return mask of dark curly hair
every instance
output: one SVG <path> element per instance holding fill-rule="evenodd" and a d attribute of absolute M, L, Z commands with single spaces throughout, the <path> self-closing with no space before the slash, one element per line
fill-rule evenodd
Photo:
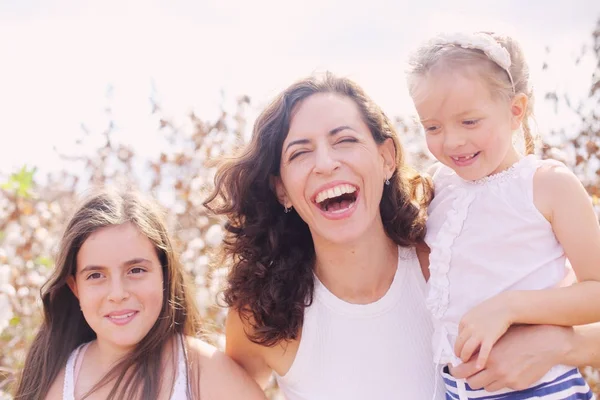
<path fill-rule="evenodd" d="M 397 169 L 384 191 L 380 206 L 381 215 L 387 235 L 400 246 L 413 246 L 421 242 L 425 233 L 426 207 L 432 196 L 431 182 L 406 165 L 401 145 L 391 121 L 354 81 L 328 73 L 321 76 L 314 76 L 298 81 L 286 89 L 260 114 L 255 123 L 251 141 L 239 156 L 224 161 L 216 173 L 214 190 L 204 203 L 208 210 L 227 217 L 223 256 L 232 263 L 224 296 L 225 304 L 235 309 L 251 328 L 248 336 L 251 341 L 264 346 L 272 346 L 282 341 L 296 339 L 303 322 L 304 309 L 312 303 L 314 285 L 313 268 L 315 260 L 314 246 L 308 226 L 295 211 L 285 213 L 274 192 L 272 177 L 279 176 L 282 146 L 287 135 L 294 110 L 304 100 L 315 93 L 336 93 L 350 98 L 356 103 L 376 143 L 380 144 L 389 138 L 395 142 Z"/>

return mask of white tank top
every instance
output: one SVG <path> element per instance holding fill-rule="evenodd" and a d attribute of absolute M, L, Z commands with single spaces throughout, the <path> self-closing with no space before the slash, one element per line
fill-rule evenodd
<path fill-rule="evenodd" d="M 434 386 L 439 384 L 435 399 L 444 399 L 444 391 L 441 379 L 437 379 L 432 360 L 431 340 L 433 331 L 432 322 L 425 304 L 426 284 L 414 249 L 399 248 L 399 259 L 397 272 L 387 293 L 376 302 L 364 305 L 350 304 L 336 297 L 315 277 L 315 292 L 313 304 L 305 309 L 301 338 L 295 359 L 289 371 L 284 376 L 274 375 L 287 400 L 350 400 L 431 399 L 434 394 Z"/>
<path fill-rule="evenodd" d="M 65 375 L 63 386 L 63 400 L 75 400 L 75 385 L 82 362 L 89 343 L 85 343 L 74 350 L 71 354 L 66 364 Z M 188 400 L 187 393 L 188 382 L 187 377 L 187 370 L 185 352 L 183 344 L 183 337 L 179 336 L 178 344 L 177 367 L 177 374 L 172 396 L 169 400 Z"/>
<path fill-rule="evenodd" d="M 502 292 L 514 290 L 537 290 L 551 288 L 559 285 L 569 271 L 564 250 L 555 235 L 551 225 L 535 206 L 533 198 L 533 184 L 536 171 L 543 166 L 565 166 L 557 161 L 540 159 L 530 154 L 502 172 L 476 181 L 464 181 L 450 168 L 441 165 L 434 175 L 435 196 L 429 207 L 426 241 L 431 249 L 429 290 L 427 304 L 433 316 L 435 329 L 433 344 L 434 362 L 441 364 L 461 364 L 460 358 L 456 357 L 453 350 L 458 334 L 459 323 L 465 313 L 483 301 Z M 566 366 L 554 366 L 540 382 L 549 382 L 573 368 Z"/>
<path fill-rule="evenodd" d="M 441 166 L 434 176 L 436 195 L 429 208 L 426 241 L 431 248 L 430 261 L 431 278 L 427 303 L 435 318 L 436 328 L 447 331 L 445 335 L 437 336 L 434 345 L 436 361 L 444 363 L 453 362 L 453 348 L 460 320 L 465 313 L 489 297 L 508 290 L 534 290 L 554 287 L 564 278 L 567 271 L 564 251 L 553 232 L 551 225 L 537 209 L 533 201 L 533 184 L 534 174 L 541 165 L 561 165 L 553 160 L 540 160 L 533 156 L 526 156 L 507 170 L 475 182 L 464 181 L 449 168 Z"/>

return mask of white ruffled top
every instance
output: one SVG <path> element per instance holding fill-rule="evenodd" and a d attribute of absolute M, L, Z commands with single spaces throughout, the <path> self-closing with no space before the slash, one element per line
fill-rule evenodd
<path fill-rule="evenodd" d="M 441 364 L 459 364 L 460 360 L 454 355 L 453 349 L 458 331 L 458 324 L 465 313 L 484 300 L 504 291 L 513 290 L 534 290 L 555 287 L 565 276 L 567 269 L 564 251 L 554 234 L 551 225 L 537 209 L 533 202 L 533 175 L 541 165 L 559 163 L 551 160 L 540 160 L 533 156 L 527 156 L 505 171 L 477 181 L 465 181 L 448 167 L 442 165 L 434 175 L 435 196 L 429 208 L 426 241 L 431 249 L 427 305 L 433 316 L 435 329 L 433 344 L 435 362 Z"/>

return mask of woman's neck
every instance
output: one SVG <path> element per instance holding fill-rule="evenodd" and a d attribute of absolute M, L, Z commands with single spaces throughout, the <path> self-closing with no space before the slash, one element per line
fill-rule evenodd
<path fill-rule="evenodd" d="M 350 303 L 363 304 L 371 303 L 383 297 L 391 285 L 397 269 L 398 259 L 398 252 L 397 245 L 386 235 L 382 224 L 376 224 L 377 226 L 354 243 L 338 243 L 315 241 L 315 251 L 316 255 L 315 272 L 318 278 L 335 296 Z"/>

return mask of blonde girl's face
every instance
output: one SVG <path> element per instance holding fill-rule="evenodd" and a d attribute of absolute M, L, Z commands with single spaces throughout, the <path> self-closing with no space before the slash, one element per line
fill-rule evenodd
<path fill-rule="evenodd" d="M 522 103 L 524 96 L 518 96 L 511 101 L 500 96 L 493 96 L 489 86 L 477 71 L 451 72 L 432 73 L 419 79 L 413 94 L 413 99 L 426 135 L 428 148 L 438 161 L 453 169 L 464 180 L 477 180 L 504 170 L 518 160 L 519 156 L 512 143 L 512 132 L 519 128 L 524 111 Z"/>

